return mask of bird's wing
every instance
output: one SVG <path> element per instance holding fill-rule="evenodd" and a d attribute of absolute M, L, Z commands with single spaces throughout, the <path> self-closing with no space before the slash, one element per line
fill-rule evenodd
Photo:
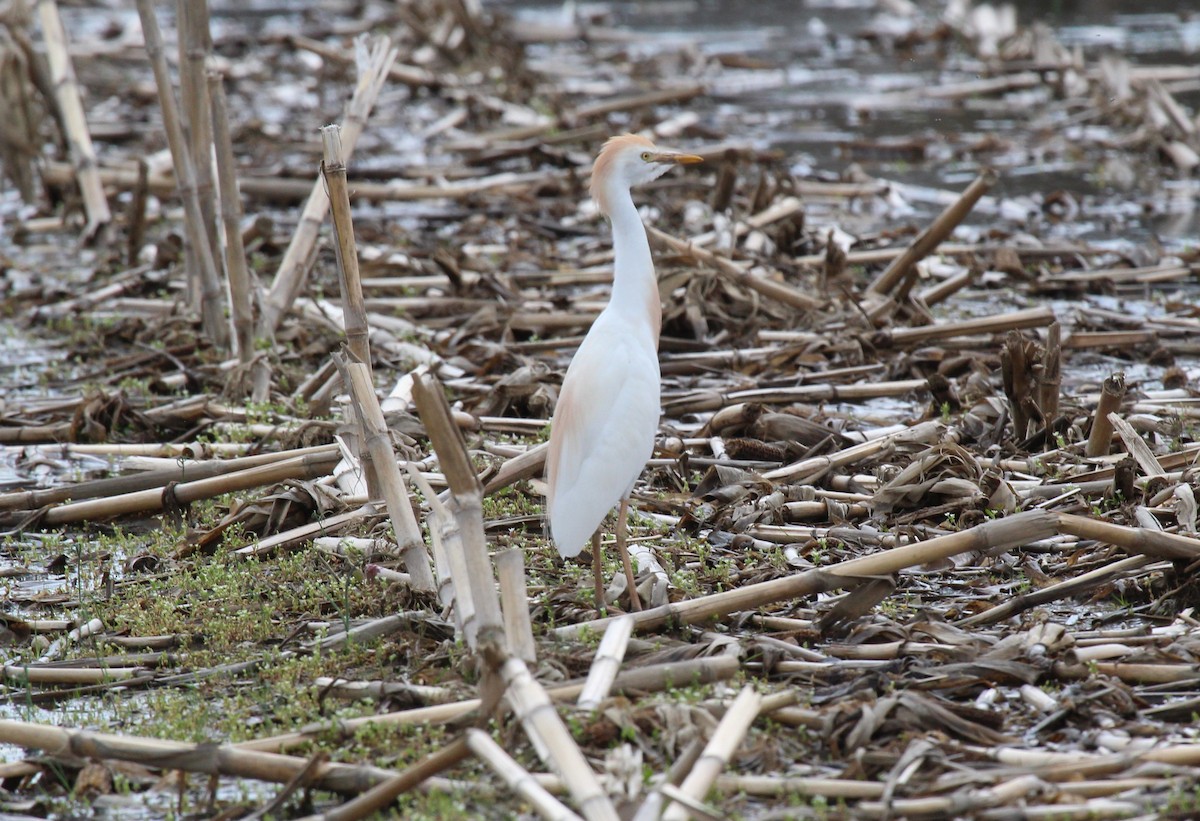
<path fill-rule="evenodd" d="M 552 421 L 551 442 L 547 459 L 549 489 L 548 507 L 551 532 L 561 555 L 576 556 L 613 506 L 628 493 L 651 454 L 660 412 L 659 366 L 652 341 L 618 323 L 602 326 L 599 320 L 570 364 Z"/>

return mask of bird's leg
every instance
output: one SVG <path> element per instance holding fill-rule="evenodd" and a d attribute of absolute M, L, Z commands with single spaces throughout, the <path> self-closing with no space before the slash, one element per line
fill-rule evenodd
<path fill-rule="evenodd" d="M 627 497 L 621 499 L 618 514 L 616 526 L 616 542 L 623 565 L 625 574 L 628 584 L 631 606 L 634 611 L 638 611 L 642 609 L 638 592 L 636 586 L 630 558 L 627 550 L 626 541 L 627 514 L 629 501 Z"/>
<path fill-rule="evenodd" d="M 595 591 L 595 603 L 598 613 L 602 616 L 606 610 L 605 591 L 601 553 L 601 529 L 599 528 L 593 533 L 592 540 L 593 568 Z"/>

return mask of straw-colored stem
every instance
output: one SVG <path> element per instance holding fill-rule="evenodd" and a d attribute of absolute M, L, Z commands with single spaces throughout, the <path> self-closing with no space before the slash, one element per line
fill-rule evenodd
<path fill-rule="evenodd" d="M 302 399 L 311 404 L 318 391 L 325 385 L 332 381 L 340 383 L 340 375 L 337 370 L 335 361 L 331 358 L 320 365 L 317 369 L 306 376 L 291 394 L 293 399 Z"/>
<path fill-rule="evenodd" d="M 484 496 L 489 495 L 519 481 L 540 475 L 544 467 L 546 454 L 548 450 L 548 443 L 542 443 L 531 448 L 524 453 L 506 461 L 484 487 Z"/>
<path fill-rule="evenodd" d="M 349 350 L 354 358 L 370 367 L 371 363 L 368 322 L 364 300 L 347 183 L 347 171 L 341 143 L 341 128 L 337 124 L 321 128 L 324 157 L 322 169 L 332 210 L 336 257 L 338 265 L 345 333 Z"/>
<path fill-rule="evenodd" d="M 1047 338 L 1042 372 L 1039 379 L 1038 402 L 1045 423 L 1048 427 L 1057 416 L 1061 391 L 1061 366 L 1062 344 L 1061 325 L 1056 320 L 1047 328 Z M 1053 447 L 1053 439 L 1048 437 L 1046 448 Z"/>
<path fill-rule="evenodd" d="M 23 666 L 15 664 L 5 664 L 2 669 L 5 678 L 19 684 L 60 685 L 85 685 L 111 681 L 126 680 L 146 673 L 148 669 L 141 667 L 58 668 L 42 668 Z"/>
<path fill-rule="evenodd" d="M 195 176 L 173 90 L 153 0 L 136 0 L 142 26 L 146 48 L 155 76 L 166 134 L 185 212 L 187 232 L 191 239 L 199 270 L 192 273 L 198 283 L 201 297 L 199 308 L 205 332 L 214 346 L 224 349 L 228 343 L 228 331 L 224 318 L 222 291 L 216 265 L 204 226 L 204 217 L 195 183 Z"/>
<path fill-rule="evenodd" d="M 941 303 L 962 289 L 973 283 L 978 277 L 978 271 L 974 269 L 968 269 L 939 283 L 921 292 L 918 297 L 926 306 L 930 306 Z"/>
<path fill-rule="evenodd" d="M 202 219 L 202 231 L 194 239 L 198 242 L 202 238 L 208 243 L 210 256 L 215 260 L 220 260 L 220 246 L 217 235 L 216 191 L 213 179 L 213 126 L 209 89 L 205 76 L 206 66 L 212 51 L 208 0 L 176 0 L 176 18 L 179 29 L 178 35 L 180 95 L 184 120 L 184 127 Z"/>
<path fill-rule="evenodd" d="M 529 665 L 536 663 L 536 650 L 529 612 L 529 600 L 526 588 L 524 552 L 521 548 L 510 548 L 497 553 L 494 558 L 499 581 L 505 633 L 510 651 Z"/>
<path fill-rule="evenodd" d="M 633 618 L 626 616 L 616 618 L 607 628 L 598 648 L 583 689 L 576 705 L 582 709 L 595 709 L 607 696 L 610 688 L 620 669 L 634 625 Z"/>
<path fill-rule="evenodd" d="M 461 551 L 455 534 L 453 544 L 449 541 L 450 531 L 455 528 L 452 516 L 439 499 L 437 494 L 414 464 L 408 462 L 405 466 L 413 482 L 421 492 L 430 506 L 432 519 L 429 530 L 435 571 L 438 587 L 438 599 L 445 611 L 453 610 L 457 628 L 461 633 L 463 626 L 463 608 L 455 605 L 455 594 L 450 556 L 456 554 L 461 555 Z M 447 550 L 449 544 L 454 551 Z M 470 608 L 473 614 L 473 604 Z"/>
<path fill-rule="evenodd" d="M 60 110 L 71 159 L 83 198 L 88 221 L 84 236 L 92 237 L 111 222 L 111 214 L 98 171 L 96 155 L 87 125 L 82 99 L 68 48 L 67 37 L 55 0 L 38 0 L 37 7 L 46 43 L 46 51 L 58 106 Z"/>
<path fill-rule="evenodd" d="M 450 583 L 450 600 L 453 605 L 456 624 L 461 635 L 468 647 L 476 648 L 480 622 L 473 589 L 469 581 L 470 575 L 458 520 L 452 512 L 445 508 L 435 514 L 435 523 L 440 533 L 440 537 L 447 561 L 447 574 L 444 579 Z"/>
<path fill-rule="evenodd" d="M 415 764 L 374 786 L 357 797 L 335 809 L 309 817 L 304 821 L 357 821 L 385 809 L 401 795 L 414 789 L 427 779 L 451 767 L 465 759 L 471 752 L 465 739 L 460 737 L 445 747 L 426 756 Z"/>
<path fill-rule="evenodd" d="M 1008 399 L 1014 439 L 1021 441 L 1027 437 L 1028 427 L 1030 420 L 1027 410 L 1032 388 L 1030 378 L 1032 370 L 1026 356 L 1026 341 L 1020 333 L 1014 330 L 1009 332 L 1001 352 L 1004 391 Z"/>
<path fill-rule="evenodd" d="M 208 478 L 277 462 L 293 457 L 321 453 L 334 453 L 337 445 L 322 445 L 307 448 L 228 459 L 181 460 L 177 465 L 159 470 L 151 470 L 124 476 L 89 481 L 67 486 L 0 494 L 0 510 L 32 510 L 66 501 L 108 497 L 153 488 L 161 488 L 172 482 L 185 482 Z"/>
<path fill-rule="evenodd" d="M 258 358 L 252 368 L 251 401 L 260 404 L 264 403 L 270 398 L 271 382 L 271 370 L 265 358 Z M 310 412 L 314 418 L 327 414 L 332 403 L 331 399 L 333 388 L 329 386 L 328 393 L 318 396 L 314 396 L 314 400 L 310 405 Z M 339 378 L 335 376 L 330 382 L 336 382 Z"/>
<path fill-rule="evenodd" d="M 961 336 L 995 334 L 1035 327 L 1048 326 L 1056 320 L 1053 311 L 1048 305 L 993 316 L 907 328 L 902 328 L 880 332 L 883 340 L 897 346 L 906 346 Z"/>
<path fill-rule="evenodd" d="M 206 479 L 188 482 L 173 486 L 168 494 L 157 488 L 123 494 L 111 498 L 86 501 L 65 505 L 49 510 L 39 523 L 46 526 L 55 526 L 88 520 L 99 520 L 132 513 L 147 514 L 163 510 L 167 503 L 184 504 L 219 495 L 272 484 L 290 479 L 311 479 L 328 474 L 340 458 L 336 452 L 325 452 L 290 458 L 277 462 Z"/>
<path fill-rule="evenodd" d="M 1153 561 L 1150 556 L 1136 555 L 1112 563 L 1075 577 L 1026 594 L 1017 594 L 1008 598 L 1001 604 L 956 622 L 956 626 L 966 629 L 994 623 L 1034 607 L 1071 596 L 1075 596 L 1104 584 L 1123 578 L 1145 567 Z"/>
<path fill-rule="evenodd" d="M 1054 677 L 1063 680 L 1088 680 L 1097 675 L 1116 678 L 1132 684 L 1169 684 L 1183 682 L 1195 682 L 1200 672 L 1195 664 L 1181 663 L 1154 664 L 1149 663 L 1094 662 L 1071 664 L 1064 662 L 1055 662 L 1052 670 Z"/>
<path fill-rule="evenodd" d="M 928 443 L 940 440 L 946 435 L 944 426 L 934 421 L 926 421 L 905 429 L 858 444 L 828 455 L 813 457 L 764 473 L 764 478 L 774 481 L 787 480 L 799 484 L 807 483 L 817 476 L 827 471 L 843 467 L 874 455 L 895 444 L 906 443 Z"/>
<path fill-rule="evenodd" d="M 241 225 L 243 213 L 237 179 L 236 163 L 231 140 L 227 101 L 221 74 L 214 70 L 207 74 L 212 115 L 212 130 L 216 151 L 221 217 L 224 230 L 224 252 L 231 302 L 235 348 L 240 362 L 247 364 L 254 359 L 254 336 L 251 280 L 247 265 Z"/>
<path fill-rule="evenodd" d="M 260 752 L 231 745 L 195 744 L 94 732 L 0 719 L 0 742 L 43 750 L 56 755 L 66 754 L 85 759 L 130 761 L 153 767 L 219 775 L 227 775 L 280 783 L 284 783 L 308 765 L 306 759 L 266 752 Z M 313 774 L 316 787 L 348 794 L 358 794 L 395 775 L 394 771 L 366 766 L 327 763 L 318 766 Z"/>
<path fill-rule="evenodd" d="M 1129 422 L 1122 418 L 1115 412 L 1107 413 L 1107 419 L 1110 425 L 1116 432 L 1130 454 L 1146 476 L 1164 476 L 1166 472 L 1150 448 Z"/>
<path fill-rule="evenodd" d="M 953 817 L 974 817 L 976 811 L 999 807 L 1007 807 L 1018 802 L 1027 807 L 1024 797 L 1033 795 L 1044 787 L 1044 783 L 1037 774 L 1025 774 L 991 787 L 966 791 L 956 795 L 893 799 L 885 802 L 872 800 L 862 801 L 856 808 L 856 816 L 871 818 Z M 1082 818 L 1095 817 L 1093 808 L 1088 808 Z M 1040 815 L 1025 817 L 1044 817 Z"/>
<path fill-rule="evenodd" d="M 1073 350 L 1083 350 L 1097 348 L 1115 349 L 1124 348 L 1131 348 L 1146 344 L 1159 344 L 1159 337 L 1156 331 L 1148 329 L 1137 329 L 1139 330 L 1086 332 L 1074 331 L 1065 342 L 1067 348 Z"/>
<path fill-rule="evenodd" d="M 1120 759 L 1123 767 L 1127 767 L 1136 761 L 1151 761 L 1183 767 L 1200 766 L 1200 744 L 1175 744 L 1151 748 L 1131 758 L 1126 755 L 1115 756 L 1083 752 L 1060 752 L 1010 747 L 966 747 L 971 753 L 1009 765 L 1042 770 L 1060 765 L 1064 768 L 1058 777 L 1047 774 L 1047 778 L 1070 780 L 1077 776 L 1081 768 L 1090 764 L 1109 765 L 1116 759 Z"/>
<path fill-rule="evenodd" d="M 340 677 L 317 676 L 312 683 L 314 688 L 327 695 L 349 701 L 392 699 L 396 696 L 409 703 L 430 704 L 442 704 L 450 702 L 453 696 L 453 691 L 445 687 L 428 686 L 390 680 L 351 680 Z"/>
<path fill-rule="evenodd" d="M 486 733 L 479 729 L 471 728 L 466 732 L 466 743 L 474 754 L 497 774 L 512 791 L 530 804 L 539 815 L 552 821 L 581 821 L 581 817 L 572 811 L 551 794 Z"/>
<path fill-rule="evenodd" d="M 329 205 L 323 179 L 318 179 L 314 185 L 303 210 L 299 224 L 280 264 L 266 300 L 260 324 L 260 336 L 271 336 L 301 290 L 307 270 L 307 264 Z M 343 162 L 349 162 L 351 156 L 389 71 L 397 55 L 388 38 L 379 37 L 372 48 L 367 68 L 360 76 L 344 120 L 342 135 Z"/>
<path fill-rule="evenodd" d="M 419 414 L 437 454 L 441 467 L 451 491 L 455 495 L 482 494 L 483 488 L 473 466 L 461 431 L 455 422 L 440 381 L 429 374 L 414 374 L 413 397 Z"/>
<path fill-rule="evenodd" d="M 406 570 L 411 574 L 414 588 L 418 590 L 433 591 L 436 587 L 427 552 L 399 469 L 389 433 L 376 395 L 371 384 L 369 372 L 363 363 L 346 362 L 349 386 L 355 401 L 355 406 L 362 414 L 361 420 L 366 449 L 370 454 L 377 481 L 386 504 Z"/>
<path fill-rule="evenodd" d="M 148 179 L 149 175 L 149 165 L 145 158 L 139 158 L 137 166 L 137 181 L 132 190 L 126 213 L 127 225 L 127 238 L 126 263 L 131 268 L 137 265 L 145 237 L 146 217 L 149 189 Z"/>
<path fill-rule="evenodd" d="M 317 521 L 309 522 L 252 542 L 242 547 L 234 549 L 231 553 L 241 556 L 265 556 L 281 546 L 303 542 L 319 537 L 339 533 L 342 528 L 378 513 L 374 505 L 366 504 L 343 513 L 327 516 Z M 330 471 L 334 467 L 331 462 Z"/>
<path fill-rule="evenodd" d="M 42 656 L 38 659 L 39 663 L 47 663 L 59 657 L 68 645 L 75 644 L 82 640 L 98 634 L 104 630 L 103 622 L 99 618 L 94 618 L 70 630 L 65 636 L 54 641 L 45 651 Z"/>
<path fill-rule="evenodd" d="M 750 271 L 740 264 L 672 236 L 653 226 L 647 225 L 646 230 L 650 241 L 665 247 L 674 253 L 689 257 L 714 269 L 719 276 L 752 290 L 770 299 L 803 311 L 811 311 L 821 306 L 822 301 L 814 298 L 789 285 Z"/>
<path fill-rule="evenodd" d="M 317 750 L 309 756 L 304 767 L 296 772 L 271 799 L 255 813 L 265 818 L 271 818 L 281 813 L 296 790 L 303 789 L 307 790 L 313 785 L 314 774 L 319 766 L 327 762 L 329 758 L 328 753 L 323 750 Z M 210 777 L 210 785 L 215 785 L 217 777 Z"/>
<path fill-rule="evenodd" d="M 616 821 L 618 816 L 611 801 L 541 685 L 535 680 L 524 663 L 518 659 L 510 657 L 502 666 L 500 672 L 506 686 L 505 695 L 515 714 L 547 765 L 560 775 L 584 817 L 590 821 Z"/>
<path fill-rule="evenodd" d="M 838 799 L 866 799 L 882 797 L 889 785 L 881 782 L 835 778 L 803 777 L 779 777 L 743 774 L 739 775 L 723 775 L 718 778 L 716 786 L 721 792 L 729 794 L 743 793 L 754 796 L 779 797 L 788 795 L 807 796 L 819 796 Z"/>
<path fill-rule="evenodd" d="M 727 150 L 725 159 L 718 170 L 718 175 L 710 199 L 711 210 L 718 213 L 726 211 L 731 203 L 738 178 L 737 165 L 738 156 L 736 150 Z"/>
<path fill-rule="evenodd" d="M 1144 528 L 1134 528 L 1104 521 L 1099 519 L 1071 514 L 1059 514 L 1058 519 L 1058 529 L 1063 533 L 1118 546 L 1131 553 L 1157 558 L 1194 560 L 1200 557 L 1200 539 L 1183 535 Z"/>
<path fill-rule="evenodd" d="M 332 732 L 351 734 L 368 723 L 391 724 L 406 726 L 446 723 L 457 720 L 481 707 L 481 700 L 477 698 L 453 703 L 432 706 L 313 725 L 300 731 L 246 742 L 238 746 L 263 751 L 284 750 L 307 742 L 317 736 L 326 736 Z M 672 687 L 700 685 L 728 679 L 742 668 L 737 658 L 727 655 L 653 665 L 626 670 L 618 676 L 613 688 L 618 691 L 641 692 L 656 692 Z M 546 694 L 558 702 L 577 698 L 584 685 L 579 682 L 550 687 Z"/>
<path fill-rule="evenodd" d="M 777 387 L 740 390 L 722 394 L 715 391 L 696 391 L 680 397 L 664 398 L 664 413 L 669 416 L 717 410 L 725 406 L 737 403 L 770 403 L 835 402 L 899 396 L 929 390 L 928 378 L 890 381 L 876 381 L 845 385 L 821 384 L 802 385 L 795 387 Z"/>
<path fill-rule="evenodd" d="M 39 195 L 35 186 L 35 162 L 42 157 L 38 146 L 39 118 L 35 111 L 33 90 L 35 86 L 32 76 L 36 71 L 19 44 L 12 48 L 13 39 L 9 39 L 6 47 L 0 54 L 0 106 L 8 115 L 0 119 L 0 165 L 12 180 L 24 203 L 33 204 Z M 10 37 L 14 29 L 29 28 L 29 8 L 9 3 L 6 28 Z"/>
<path fill-rule="evenodd" d="M 703 751 L 702 737 L 695 737 L 671 765 L 664 778 L 657 787 L 648 793 L 631 821 L 659 821 L 667 801 L 663 789 L 670 787 L 678 787 L 690 772 Z"/>
<path fill-rule="evenodd" d="M 77 458 L 83 456 L 124 457 L 142 457 L 166 459 L 174 461 L 205 459 L 242 454 L 255 449 L 251 444 L 227 442 L 220 443 L 193 441 L 189 442 L 102 443 L 64 443 L 35 447 L 30 450 L 59 455 L 63 458 Z M 189 410 L 187 417 L 195 420 L 206 414 L 202 407 L 197 407 L 194 413 Z M 160 416 L 157 409 L 150 409 L 145 414 Z M 297 455 L 309 449 L 298 449 L 286 453 Z M 334 445 L 317 446 L 328 449 Z"/>
<path fill-rule="evenodd" d="M 293 398 L 302 398 L 306 400 L 314 417 L 329 414 L 332 404 L 332 400 L 335 392 L 341 389 L 342 381 L 341 375 L 337 370 L 335 364 L 331 358 L 327 364 L 320 367 L 303 382 L 292 394 Z"/>
<path fill-rule="evenodd" d="M 478 622 L 475 649 L 485 641 L 495 641 L 507 646 L 503 616 L 497 589 L 493 566 L 488 551 L 483 522 L 482 498 L 478 492 L 452 495 L 451 506 L 461 541 L 461 550 L 465 563 L 465 577 L 456 576 L 455 584 L 465 581 L 470 588 Z"/>
<path fill-rule="evenodd" d="M 889 294 L 901 280 L 912 266 L 934 251 L 938 246 L 966 216 L 978 201 L 997 181 L 996 171 L 986 168 L 963 192 L 956 201 L 950 204 L 905 250 L 900 256 L 896 257 L 870 286 L 867 292 L 882 295 Z"/>
<path fill-rule="evenodd" d="M 341 381 L 349 390 L 350 416 L 355 422 L 355 427 L 350 428 L 345 435 L 346 443 L 345 460 L 338 468 L 356 477 L 361 477 L 369 499 L 384 498 L 380 475 L 374 464 L 375 451 L 366 444 L 378 434 L 368 422 L 368 416 L 362 405 L 365 395 L 375 396 L 371 379 L 364 380 L 358 377 L 359 381 L 366 383 L 356 389 L 354 384 L 355 378 L 347 369 L 347 361 L 340 351 L 331 355 L 331 360 L 339 370 Z M 352 484 L 362 489 L 358 479 L 354 479 Z M 366 401 L 372 400 L 367 396 Z"/>
<path fill-rule="evenodd" d="M 1085 449 L 1085 456 L 1094 457 L 1107 455 L 1110 451 L 1113 429 L 1108 415 L 1119 410 L 1126 389 L 1124 373 L 1114 373 L 1104 380 L 1099 401 L 1094 414 L 1091 428 Z"/>
<path fill-rule="evenodd" d="M 971 529 L 842 562 L 822 569 L 809 571 L 686 601 L 672 603 L 630 615 L 638 630 L 650 630 L 669 623 L 692 624 L 715 617 L 772 603 L 806 596 L 854 584 L 857 578 L 888 575 L 903 569 L 966 552 L 980 550 L 997 550 L 1050 537 L 1058 532 L 1056 516 L 1046 511 L 1032 510 L 980 524 Z M 585 630 L 594 631 L 606 629 L 613 617 L 558 627 L 554 633 L 560 638 L 574 638 Z"/>
<path fill-rule="evenodd" d="M 699 759 L 680 787 L 681 793 L 697 801 L 702 801 L 717 778 L 726 767 L 760 710 L 762 698 L 753 686 L 747 685 L 739 694 L 716 728 Z M 687 821 L 689 814 L 686 808 L 678 803 L 672 803 L 663 815 L 663 821 Z"/>
<path fill-rule="evenodd" d="M 496 640 L 503 638 L 503 618 L 484 531 L 482 513 L 482 487 L 472 464 L 461 432 L 455 423 L 440 382 L 429 375 L 417 375 L 414 380 L 413 395 L 421 419 L 429 436 L 453 496 L 451 507 L 461 541 L 465 575 L 459 576 L 459 568 L 454 566 L 456 595 L 461 596 L 464 585 L 469 585 L 478 625 L 470 628 L 463 624 L 469 644 L 473 649 L 488 636 L 495 635 Z"/>
<path fill-rule="evenodd" d="M 354 642 L 368 643 L 385 636 L 390 635 L 404 629 L 412 629 L 413 625 L 427 614 L 423 611 L 412 611 L 398 613 L 364 622 L 348 630 L 339 631 L 331 635 L 308 642 L 303 645 L 308 650 L 330 651 Z"/>

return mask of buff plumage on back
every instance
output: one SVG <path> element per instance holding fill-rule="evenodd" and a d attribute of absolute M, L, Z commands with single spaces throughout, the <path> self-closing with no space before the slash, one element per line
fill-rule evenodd
<path fill-rule="evenodd" d="M 602 213 L 609 214 L 610 210 L 605 187 L 614 167 L 616 158 L 622 149 L 633 146 L 641 150 L 654 150 L 656 145 L 650 140 L 637 134 L 624 134 L 609 138 L 603 146 L 594 163 L 589 192 L 598 205 Z"/>

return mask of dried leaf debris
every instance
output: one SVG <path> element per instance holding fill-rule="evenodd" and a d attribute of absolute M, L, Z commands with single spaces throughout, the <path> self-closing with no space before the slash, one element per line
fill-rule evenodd
<path fill-rule="evenodd" d="M 12 115 L 0 131 L 0 161 L 14 188 L 1 202 L 0 285 L 13 338 L 0 379 L 0 527 L 5 533 L 4 691 L 15 710 L 0 721 L 0 740 L 44 753 L 2 765 L 5 811 L 30 811 L 47 796 L 179 793 L 212 817 L 487 817 L 608 818 L 1193 817 L 1200 778 L 1197 486 L 1200 482 L 1200 318 L 1196 253 L 1151 242 L 1098 242 L 1073 224 L 1123 215 L 1082 190 L 1009 189 L 1008 181 L 1027 165 L 1067 175 L 1102 156 L 1101 172 L 1133 207 L 1140 173 L 1186 195 L 1200 161 L 1193 65 L 1141 65 L 1071 47 L 1003 5 L 885 3 L 845 42 L 882 60 L 906 54 L 947 68 L 943 82 L 861 86 L 837 104 L 864 120 L 894 111 L 1034 113 L 1024 137 L 919 131 L 898 140 L 867 129 L 839 145 L 839 176 L 738 131 L 722 109 L 788 88 L 787 70 L 753 54 L 672 44 L 590 16 L 517 18 L 467 0 L 358 3 L 356 14 L 264 16 L 180 2 L 178 16 L 144 2 L 96 36 L 52 0 L 0 8 L 0 98 Z M 599 618 L 586 562 L 564 564 L 543 535 L 541 471 L 547 427 L 570 355 L 606 298 L 611 246 L 585 190 L 590 159 L 605 136 L 630 129 L 703 155 L 707 164 L 642 192 L 663 303 L 663 417 L 655 455 L 634 491 L 631 548 L 643 610 L 629 615 L 627 580 L 616 572 Z M 31 708 L 205 691 L 271 686 L 281 674 L 304 696 L 262 705 L 241 732 L 151 738 L 136 726 L 54 726 Z M 227 640 L 213 634 L 206 607 L 223 608 L 215 573 L 239 574 L 264 617 Z M 927 186 L 865 170 L 898 162 L 970 167 L 957 185 Z M 123 609 L 170 612 L 170 633 L 141 632 Z M 282 785 L 254 799 L 233 798 L 216 787 L 233 779 Z M 451 796 L 459 816 L 439 815 L 434 796 Z M 324 574 L 318 594 L 296 573 Z"/>

